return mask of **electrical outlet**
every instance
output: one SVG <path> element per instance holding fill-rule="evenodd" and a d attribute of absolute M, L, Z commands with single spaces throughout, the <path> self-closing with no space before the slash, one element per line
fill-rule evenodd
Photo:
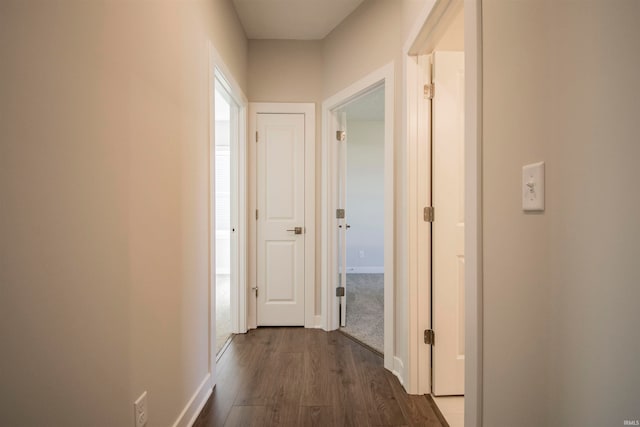
<path fill-rule="evenodd" d="M 365 259 L 365 252 L 364 250 L 360 250 L 359 253 L 359 258 L 363 259 L 364 257 Z"/>
<path fill-rule="evenodd" d="M 135 427 L 142 427 L 146 426 L 148 419 L 147 393 L 146 391 L 145 391 L 134 403 L 134 409 Z"/>

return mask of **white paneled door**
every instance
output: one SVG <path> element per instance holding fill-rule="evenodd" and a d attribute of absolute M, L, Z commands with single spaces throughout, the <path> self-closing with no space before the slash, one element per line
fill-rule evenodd
<path fill-rule="evenodd" d="M 464 359 L 465 355 L 464 340 L 464 261 L 464 54 L 460 52 L 435 52 L 433 73 L 434 91 L 432 110 L 433 119 L 432 140 L 433 163 L 432 178 L 432 194 L 435 211 L 432 233 L 433 244 L 432 283 L 433 328 L 435 335 L 433 350 L 433 395 L 464 395 Z"/>
<path fill-rule="evenodd" d="M 257 326 L 303 326 L 305 322 L 305 199 L 305 114 L 272 114 L 258 113 L 257 118 L 257 243 Z"/>

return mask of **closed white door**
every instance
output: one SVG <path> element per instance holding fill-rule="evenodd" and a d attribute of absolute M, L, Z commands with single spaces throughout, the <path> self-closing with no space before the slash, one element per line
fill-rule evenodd
<path fill-rule="evenodd" d="M 432 290 L 433 328 L 435 335 L 433 350 L 433 395 L 464 395 L 464 359 L 465 355 L 464 332 L 464 184 L 464 54 L 460 52 L 435 52 L 433 73 L 434 93 L 432 108 L 432 150 L 433 154 L 432 193 L 435 216 L 432 231 L 433 247 L 432 278 Z"/>
<path fill-rule="evenodd" d="M 303 326 L 305 318 L 304 272 L 305 264 L 304 184 L 305 180 L 304 162 L 305 158 L 305 126 L 303 114 L 267 114 L 259 113 L 257 117 L 257 205 L 258 209 L 257 230 L 257 326 Z"/>

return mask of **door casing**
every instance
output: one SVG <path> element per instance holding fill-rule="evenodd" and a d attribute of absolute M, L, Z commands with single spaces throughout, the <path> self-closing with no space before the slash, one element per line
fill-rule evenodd
<path fill-rule="evenodd" d="M 443 11 L 462 3 L 464 7 L 465 85 L 465 285 L 465 401 L 464 424 L 468 427 L 482 427 L 482 346 L 483 342 L 482 259 L 482 18 L 482 0 L 444 0 L 439 2 L 431 1 L 425 5 L 407 39 L 403 51 L 403 68 L 405 75 L 405 112 L 403 121 L 406 127 L 406 142 L 409 152 L 419 144 L 421 132 L 417 99 L 423 90 L 418 77 L 420 73 L 417 56 L 432 52 L 438 24 L 443 19 Z M 424 317 L 420 305 L 410 304 L 406 307 L 409 319 L 409 333 L 406 388 L 410 394 L 424 394 L 429 392 L 430 360 L 422 339 L 423 324 L 420 319 Z M 419 196 L 414 192 L 417 180 L 417 172 L 409 167 L 407 171 L 409 208 Z M 420 282 L 409 277 L 409 298 L 428 293 L 429 284 Z M 415 263 L 420 259 L 414 246 L 409 245 L 409 264 Z M 420 372 L 420 366 L 428 366 Z"/>
<path fill-rule="evenodd" d="M 334 232 L 337 228 L 336 214 L 337 200 L 337 157 L 336 132 L 338 128 L 335 110 L 384 83 L 385 90 L 385 115 L 384 214 L 384 367 L 400 377 L 403 368 L 397 365 L 401 362 L 395 355 L 394 285 L 395 281 L 394 256 L 394 128 L 394 62 L 391 62 L 366 76 L 324 101 L 322 109 L 323 118 L 322 173 L 322 220 L 321 265 L 322 327 L 326 330 L 336 330 L 339 326 L 339 311 L 338 300 L 335 294 L 337 271 L 337 240 Z"/>
<path fill-rule="evenodd" d="M 237 116 L 237 143 L 234 175 L 237 179 L 237 205 L 234 209 L 237 222 L 236 243 L 233 255 L 237 261 L 234 266 L 236 270 L 236 289 L 232 289 L 232 293 L 237 293 L 236 297 L 232 299 L 232 312 L 236 315 L 232 317 L 233 332 L 241 333 L 246 331 L 246 299 L 243 291 L 246 287 L 246 260 L 247 248 L 246 244 L 247 228 L 246 206 L 247 183 L 246 178 L 247 160 L 246 151 L 247 109 L 248 101 L 241 88 L 234 79 L 232 74 L 211 42 L 209 46 L 209 103 L 210 107 L 209 116 L 209 163 L 208 192 L 209 272 L 208 285 L 209 289 L 208 316 L 207 322 L 209 335 L 208 378 L 199 388 L 208 390 L 204 402 L 216 384 L 216 365 L 215 282 L 216 278 L 215 249 L 215 157 L 215 91 L 216 79 L 220 82 L 238 107 Z"/>

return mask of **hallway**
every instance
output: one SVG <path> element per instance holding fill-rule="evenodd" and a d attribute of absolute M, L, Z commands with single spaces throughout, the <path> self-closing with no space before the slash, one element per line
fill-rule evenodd
<path fill-rule="evenodd" d="M 326 332 L 315 329 L 291 328 L 259 328 L 248 333 L 235 336 L 218 363 L 216 388 L 194 426 L 368 426 L 443 426 L 426 397 L 407 395 L 393 374 L 383 368 L 381 358 L 338 332 Z"/>

